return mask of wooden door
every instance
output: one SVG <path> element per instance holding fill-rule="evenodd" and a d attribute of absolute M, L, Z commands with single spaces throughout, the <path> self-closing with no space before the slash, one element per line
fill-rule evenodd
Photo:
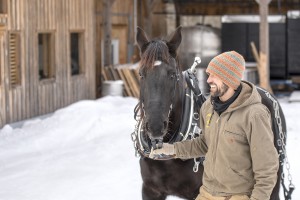
<path fill-rule="evenodd" d="M 128 40 L 128 32 L 127 27 L 129 26 L 123 25 L 113 25 L 112 32 L 112 39 L 115 39 L 119 41 L 119 62 L 117 63 L 122 64 L 129 63 L 130 61 L 131 60 L 127 60 L 127 56 L 128 50 L 127 46 Z"/>

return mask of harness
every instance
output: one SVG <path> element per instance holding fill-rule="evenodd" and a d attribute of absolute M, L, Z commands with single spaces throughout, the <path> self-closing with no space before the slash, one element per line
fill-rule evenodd
<path fill-rule="evenodd" d="M 194 65 L 192 68 L 182 72 L 184 80 L 187 86 L 184 91 L 183 112 L 181 119 L 180 129 L 171 137 L 168 143 L 173 143 L 181 141 L 189 140 L 199 136 L 202 130 L 199 127 L 199 115 L 200 109 L 205 100 L 206 100 L 199 87 L 198 81 L 195 74 Z M 134 117 L 137 122 L 135 126 L 135 130 L 131 135 L 135 150 L 135 154 L 137 157 L 140 156 L 149 157 L 151 151 L 150 146 L 150 139 L 146 136 L 144 127 L 143 126 L 143 118 L 144 120 L 143 107 L 142 102 L 139 102 L 136 106 L 134 110 Z M 204 157 L 194 158 L 194 164 L 193 171 L 197 173 L 199 164 L 204 161 Z M 173 157 L 164 155 L 156 160 L 167 160 Z M 196 65 L 199 64 L 197 59 Z"/>
<path fill-rule="evenodd" d="M 270 101 L 275 112 L 275 118 L 273 118 L 274 123 L 276 124 L 275 127 L 274 138 L 275 142 L 275 146 L 279 154 L 279 171 L 281 172 L 280 177 L 280 181 L 283 188 L 284 196 L 285 200 L 291 200 L 291 196 L 295 188 L 294 184 L 292 182 L 292 177 L 290 173 L 290 166 L 287 155 L 285 147 L 286 146 L 285 141 L 285 135 L 283 131 L 282 124 L 282 120 L 280 116 L 280 112 L 279 105 L 278 101 L 268 92 L 265 90 L 261 88 L 257 87 L 257 89 L 261 90 L 266 96 Z M 288 175 L 289 186 L 287 187 L 284 180 L 285 178 L 284 170 L 284 166 L 285 164 Z"/>

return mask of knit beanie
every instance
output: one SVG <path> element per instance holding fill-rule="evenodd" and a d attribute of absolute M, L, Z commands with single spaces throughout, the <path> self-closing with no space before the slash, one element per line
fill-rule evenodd
<path fill-rule="evenodd" d="M 218 77 L 227 85 L 235 90 L 237 89 L 240 84 L 243 73 L 245 69 L 245 61 L 242 55 L 234 51 L 229 51 L 221 54 L 213 58 L 208 65 L 207 69 L 206 70 L 207 73 L 212 74 Z"/>

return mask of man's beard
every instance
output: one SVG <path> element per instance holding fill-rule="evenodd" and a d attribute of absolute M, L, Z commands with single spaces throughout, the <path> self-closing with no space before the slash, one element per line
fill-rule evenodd
<path fill-rule="evenodd" d="M 211 91 L 211 96 L 214 97 L 220 97 L 222 96 L 228 91 L 229 87 L 230 86 L 225 85 L 227 84 L 222 83 L 221 87 L 219 87 L 216 85 L 215 85 L 216 87 L 216 91 L 212 92 Z"/>

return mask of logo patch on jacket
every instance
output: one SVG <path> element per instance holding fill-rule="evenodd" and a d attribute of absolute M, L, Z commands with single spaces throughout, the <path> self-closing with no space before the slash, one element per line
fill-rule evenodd
<path fill-rule="evenodd" d="M 210 127 L 211 117 L 212 119 L 212 113 L 208 113 L 206 116 L 206 127 Z"/>

